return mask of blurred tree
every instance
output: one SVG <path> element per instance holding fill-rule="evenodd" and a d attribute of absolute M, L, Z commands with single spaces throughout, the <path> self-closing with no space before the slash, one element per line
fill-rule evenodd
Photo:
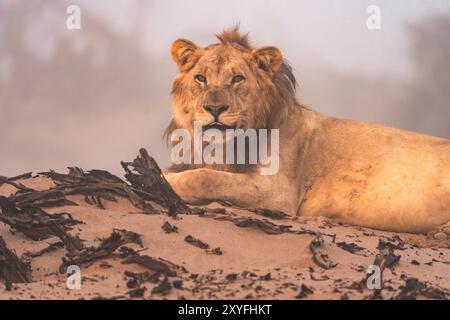
<path fill-rule="evenodd" d="M 66 8 L 68 4 L 64 1 L 51 1 L 39 0 L 31 2 L 20 0 L 1 5 L 0 34 L 0 57 L 9 57 L 12 63 L 10 73 L 12 77 L 3 85 L 1 98 L 4 112 L 8 108 L 10 113 L 26 108 L 23 100 L 34 100 L 34 108 L 46 109 L 55 106 L 51 111 L 55 113 L 62 110 L 82 110 L 86 112 L 113 107 L 122 103 L 132 104 L 137 102 L 141 104 L 144 99 L 150 99 L 157 80 L 150 72 L 155 65 L 140 46 L 135 37 L 120 33 L 99 18 L 92 15 L 87 9 L 83 9 L 83 30 L 65 30 Z M 49 56 L 42 59 L 38 53 L 44 50 L 44 42 L 51 42 Z M 139 11 L 148 10 L 149 1 L 141 0 Z M 140 11 L 138 20 L 142 21 L 147 15 Z M 30 38 L 43 37 L 34 41 L 30 45 Z M 39 28 L 46 31 L 38 33 Z"/>
<path fill-rule="evenodd" d="M 449 138 L 450 134 L 450 38 L 450 16 L 439 15 L 430 17 L 423 21 L 411 25 L 408 31 L 411 39 L 411 49 L 414 66 L 415 76 L 410 88 L 407 103 L 413 106 L 414 113 L 410 117 L 412 128 L 422 132 L 432 132 L 437 135 Z"/>

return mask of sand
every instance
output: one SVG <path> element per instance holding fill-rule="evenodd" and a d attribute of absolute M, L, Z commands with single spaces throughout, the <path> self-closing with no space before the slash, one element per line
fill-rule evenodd
<path fill-rule="evenodd" d="M 84 196 L 75 195 L 66 197 L 77 204 L 44 209 L 50 213 L 67 212 L 82 223 L 73 226 L 69 233 L 83 239 L 85 246 L 97 246 L 117 228 L 141 234 L 142 247 L 135 243 L 124 244 L 128 248 L 137 251 L 135 255 L 152 257 L 170 268 L 171 272 L 162 272 L 134 263 L 126 264 L 126 250 L 118 250 L 89 264 L 81 266 L 81 289 L 67 289 L 67 274 L 59 270 L 68 249 L 62 247 L 32 258 L 28 255 L 60 240 L 54 237 L 41 241 L 34 241 L 0 222 L 0 234 L 9 249 L 31 264 L 31 283 L 14 283 L 7 288 L 4 281 L 0 283 L 0 299 L 448 299 L 450 292 L 450 244 L 448 240 L 431 240 L 424 235 L 400 234 L 344 225 L 336 221 L 323 218 L 301 218 L 296 221 L 283 217 L 270 218 L 258 213 L 214 203 L 204 208 L 201 214 L 179 214 L 175 217 L 169 217 L 164 207 L 161 214 L 144 214 L 125 198 L 119 198 L 117 202 L 103 200 L 104 209 L 86 202 Z M 378 258 L 384 261 L 382 290 L 367 289 L 366 270 Z M 15 181 L 35 190 L 46 190 L 56 185 L 52 179 L 40 176 Z M 18 191 L 9 184 L 0 185 L 0 195 L 9 196 Z M 199 247 L 185 241 L 186 237 L 200 240 Z"/>

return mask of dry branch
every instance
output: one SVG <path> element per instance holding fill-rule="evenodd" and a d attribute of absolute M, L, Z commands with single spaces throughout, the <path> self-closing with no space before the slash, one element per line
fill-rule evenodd
<path fill-rule="evenodd" d="M 61 174 L 54 171 L 39 173 L 52 179 L 56 182 L 57 186 L 46 192 L 60 192 L 61 196 L 78 195 L 84 195 L 86 203 L 98 206 L 99 208 L 104 209 L 103 200 L 113 201 L 117 201 L 116 196 L 127 198 L 137 208 L 148 214 L 158 214 L 161 212 L 155 209 L 132 189 L 126 182 L 114 175 L 104 170 L 93 170 L 86 172 L 79 168 L 70 166 L 68 174 Z"/>
<path fill-rule="evenodd" d="M 147 201 L 154 201 L 168 208 L 169 208 L 169 215 L 174 216 L 177 214 L 190 214 L 191 210 L 179 196 L 174 191 L 165 178 L 161 170 L 154 159 L 148 155 L 147 151 L 143 147 L 140 151 L 140 155 L 132 162 L 121 162 L 122 166 L 126 172 L 125 177 L 130 183 L 134 191 Z"/>
<path fill-rule="evenodd" d="M 2 237 L 0 237 L 0 280 L 4 281 L 7 287 L 10 287 L 10 283 L 27 283 L 31 282 L 31 266 L 27 263 L 18 258 L 14 252 L 7 248 L 6 244 Z"/>
<path fill-rule="evenodd" d="M 134 243 L 139 244 L 142 248 L 141 236 L 134 232 L 115 229 L 110 236 L 102 240 L 98 247 L 78 247 L 76 248 L 72 246 L 72 249 L 67 248 L 68 252 L 61 265 L 59 271 L 63 274 L 69 265 L 76 265 L 80 267 L 89 265 L 96 261 L 110 256 L 121 246 L 128 243 Z"/>
<path fill-rule="evenodd" d="M 15 181 L 23 179 L 27 179 L 31 178 L 32 174 L 31 172 L 29 173 L 21 174 L 21 175 L 14 177 L 9 178 L 2 176 L 0 176 L 0 186 L 2 186 L 4 184 L 8 184 L 14 187 L 19 190 L 24 191 L 33 191 L 33 189 L 27 187 L 22 184 L 18 183 L 15 182 Z"/>
<path fill-rule="evenodd" d="M 26 205 L 21 208 L 17 207 L 14 202 L 7 198 L 0 196 L 0 221 L 21 232 L 33 240 L 37 241 L 46 239 L 53 236 L 57 236 L 56 232 L 66 232 L 72 226 L 81 222 L 72 218 L 70 214 L 65 213 L 49 214 L 37 206 L 31 205 Z"/>
<path fill-rule="evenodd" d="M 147 255 L 133 254 L 125 259 L 122 263 L 125 264 L 137 264 L 142 266 L 158 274 L 163 274 L 167 276 L 176 276 L 180 270 L 182 272 L 187 272 L 186 269 L 168 261 L 161 259 L 156 259 Z"/>
<path fill-rule="evenodd" d="M 327 270 L 333 268 L 338 264 L 334 263 L 330 260 L 328 255 L 322 252 L 322 248 L 324 244 L 324 242 L 323 238 L 321 234 L 317 234 L 315 238 L 311 241 L 309 248 L 312 254 L 312 258 L 315 264 L 322 268 Z"/>

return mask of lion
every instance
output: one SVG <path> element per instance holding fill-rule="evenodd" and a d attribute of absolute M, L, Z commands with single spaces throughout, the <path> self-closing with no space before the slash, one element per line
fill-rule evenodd
<path fill-rule="evenodd" d="M 260 165 L 208 164 L 184 164 L 171 166 L 165 174 L 167 180 L 182 199 L 191 204 L 205 204 L 213 202 L 226 202 L 244 208 L 262 207 L 285 212 L 295 219 L 301 216 L 323 216 L 340 220 L 347 224 L 394 232 L 430 233 L 439 237 L 448 237 L 450 229 L 450 140 L 358 121 L 340 119 L 324 116 L 299 103 L 296 97 L 296 80 L 291 68 L 278 48 L 271 46 L 256 48 L 249 44 L 248 34 L 242 34 L 236 26 L 217 35 L 219 42 L 203 48 L 186 39 L 178 39 L 172 44 L 171 53 L 179 72 L 173 84 L 172 94 L 174 111 L 172 120 L 166 131 L 167 138 L 176 129 L 183 128 L 192 132 L 194 121 L 199 121 L 205 130 L 211 128 L 223 131 L 230 128 L 279 129 L 279 171 L 273 175 L 262 175 L 259 171 Z"/>

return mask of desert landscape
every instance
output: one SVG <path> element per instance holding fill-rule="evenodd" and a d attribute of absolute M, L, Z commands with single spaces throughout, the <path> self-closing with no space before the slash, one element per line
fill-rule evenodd
<path fill-rule="evenodd" d="M 0 299 L 360 299 L 448 299 L 450 292 L 450 242 L 445 237 L 441 240 L 431 239 L 424 235 L 400 234 L 344 225 L 338 221 L 322 218 L 300 218 L 294 221 L 283 213 L 262 208 L 237 208 L 225 203 L 216 203 L 203 207 L 187 205 L 175 194 L 164 178 L 158 166 L 145 150 L 141 149 L 138 157 L 132 162 L 122 162 L 126 181 L 104 170 L 85 171 L 72 166 L 66 174 L 51 171 L 34 174 L 30 173 L 10 178 L 0 176 Z M 380 289 L 368 289 L 366 269 L 372 265 L 379 266 L 382 273 L 382 285 Z M 68 289 L 68 266 L 80 267 L 81 285 L 76 289 Z"/>

